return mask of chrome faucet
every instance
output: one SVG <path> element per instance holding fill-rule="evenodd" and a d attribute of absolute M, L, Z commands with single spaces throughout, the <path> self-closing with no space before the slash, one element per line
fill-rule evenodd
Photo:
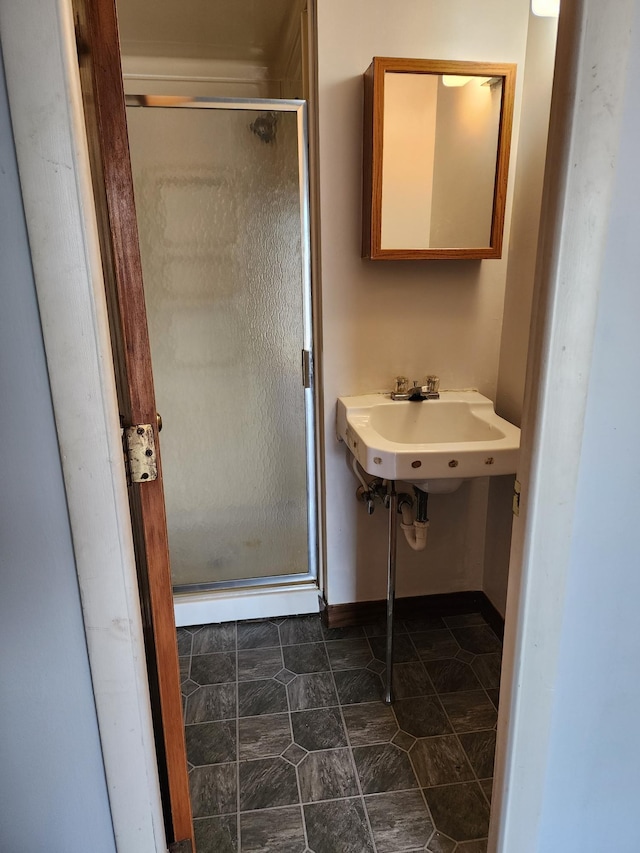
<path fill-rule="evenodd" d="M 433 375 L 429 375 L 424 378 L 422 385 L 415 381 L 411 384 L 409 380 L 405 377 L 401 376 L 396 377 L 394 390 L 391 393 L 391 399 L 403 401 L 417 401 L 435 399 L 439 399 L 439 377 Z"/>

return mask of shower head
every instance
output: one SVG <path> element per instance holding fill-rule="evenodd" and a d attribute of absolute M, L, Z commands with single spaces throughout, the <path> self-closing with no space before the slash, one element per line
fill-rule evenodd
<path fill-rule="evenodd" d="M 276 137 L 276 128 L 279 115 L 275 112 L 266 112 L 259 115 L 249 126 L 250 130 L 262 141 L 266 143 L 271 143 L 275 141 Z"/>

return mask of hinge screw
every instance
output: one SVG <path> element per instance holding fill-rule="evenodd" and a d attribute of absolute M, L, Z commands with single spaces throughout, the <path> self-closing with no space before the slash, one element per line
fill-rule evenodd
<path fill-rule="evenodd" d="M 138 435 L 143 435 L 144 433 L 144 428 L 142 427 L 138 427 L 136 431 Z"/>

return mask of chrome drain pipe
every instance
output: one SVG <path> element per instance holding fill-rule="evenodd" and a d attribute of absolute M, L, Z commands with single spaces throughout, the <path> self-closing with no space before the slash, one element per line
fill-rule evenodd
<path fill-rule="evenodd" d="M 398 506 L 398 499 L 394 481 L 388 481 L 387 503 L 389 515 L 388 554 L 387 595 L 387 632 L 386 655 L 386 671 L 384 691 L 384 703 L 390 705 L 393 701 L 393 656 L 394 628 L 394 612 L 396 577 L 397 524 Z"/>

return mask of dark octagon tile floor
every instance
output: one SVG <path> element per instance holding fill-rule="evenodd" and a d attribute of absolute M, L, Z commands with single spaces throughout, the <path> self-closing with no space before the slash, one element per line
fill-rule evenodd
<path fill-rule="evenodd" d="M 420 850 L 435 853 L 486 853 L 495 741 L 501 648 L 498 638 L 479 614 L 396 621 L 395 704 L 389 708 L 381 702 L 385 625 L 326 629 L 318 615 L 177 629 L 191 793 L 198 853 L 397 853 Z"/>

